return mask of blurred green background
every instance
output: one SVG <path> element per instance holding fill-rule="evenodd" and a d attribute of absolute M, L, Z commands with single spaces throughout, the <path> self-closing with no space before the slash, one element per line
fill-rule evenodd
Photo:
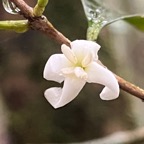
<path fill-rule="evenodd" d="M 138 99 L 121 91 L 120 97 L 118 99 L 111 101 L 103 101 L 99 98 L 99 94 L 103 87 L 95 84 L 87 84 L 75 100 L 70 103 L 67 106 L 54 110 L 44 97 L 44 91 L 48 88 L 59 84 L 47 81 L 43 78 L 43 68 L 49 56 L 55 53 L 60 53 L 60 45 L 55 41 L 50 39 L 43 34 L 35 31 L 30 31 L 23 34 L 17 34 L 13 32 L 4 31 L 0 31 L 0 111 L 0 144 L 8 144 L 47 143 L 58 143 L 79 142 L 99 138 L 118 131 L 125 130 L 130 130 L 139 126 L 143 126 L 144 122 L 143 110 L 144 108 L 143 103 Z M 123 22 L 119 22 L 103 29 L 99 37 L 98 42 L 102 47 L 99 53 L 100 60 L 109 68 L 114 72 L 120 75 L 130 81 L 144 88 L 143 74 L 144 72 L 143 61 L 144 53 L 144 34 L 138 31 L 131 26 Z M 71 40 L 80 39 L 85 39 L 87 27 L 87 22 L 82 5 L 80 0 L 50 0 L 45 13 L 50 22 L 67 37 Z M 0 2 L 0 20 L 15 19 L 21 19 L 20 16 L 7 14 Z M 136 5 L 136 0 L 132 2 L 121 1 L 125 6 L 125 10 L 131 11 L 131 5 Z M 36 0 L 26 1 L 32 6 L 35 6 Z"/>

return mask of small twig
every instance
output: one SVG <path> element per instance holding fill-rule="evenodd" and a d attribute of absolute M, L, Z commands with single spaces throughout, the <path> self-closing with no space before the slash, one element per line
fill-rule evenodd
<path fill-rule="evenodd" d="M 28 29 L 28 20 L 9 20 L 11 21 L 8 20 L 6 21 L 0 21 L 0 30 L 10 30 L 14 31 L 18 33 L 22 33 L 27 31 Z"/>
<path fill-rule="evenodd" d="M 31 28 L 32 29 L 40 31 L 44 33 L 58 42 L 58 43 L 63 44 L 70 45 L 70 40 L 68 39 L 61 33 L 53 27 L 51 23 L 47 20 L 47 18 L 43 16 L 41 17 L 34 17 L 33 12 L 33 8 L 32 8 L 26 4 L 23 0 L 11 0 L 21 11 L 22 15 L 29 20 L 29 24 Z M 143 100 L 144 100 L 144 90 L 127 81 L 120 77 L 116 75 L 115 75 L 117 79 L 121 89 Z"/>
<path fill-rule="evenodd" d="M 32 8 L 26 4 L 23 0 L 11 0 L 20 10 L 20 12 L 23 16 L 29 20 L 29 25 L 33 30 L 37 30 L 45 34 L 55 40 L 59 43 L 61 44 L 66 43 L 64 44 L 69 45 L 70 41 L 71 40 L 69 40 L 61 33 L 54 28 L 52 24 L 48 21 L 46 17 L 43 16 L 39 17 L 34 17 L 33 10 L 33 8 Z"/>
<path fill-rule="evenodd" d="M 144 101 L 144 89 L 142 89 L 139 87 L 131 83 L 116 75 L 115 76 L 117 79 L 119 83 L 121 89 L 139 98 L 143 100 L 141 101 Z"/>
<path fill-rule="evenodd" d="M 44 11 L 46 6 L 47 6 L 48 2 L 48 0 L 38 0 L 36 5 L 33 10 L 33 12 L 35 16 L 41 16 L 42 15 Z"/>
<path fill-rule="evenodd" d="M 75 143 L 70 143 L 73 144 L 132 144 L 144 141 L 144 127 L 131 131 L 119 132 L 117 132 L 106 137 L 101 138 L 93 140 L 83 142 Z"/>
<path fill-rule="evenodd" d="M 55 40 L 59 43 L 61 44 L 66 43 L 64 44 L 68 45 L 70 44 L 70 40 L 69 40 L 61 33 L 54 28 L 52 24 L 48 21 L 46 17 L 42 16 L 42 17 L 30 20 L 29 20 L 31 29 L 40 31 L 41 32 L 45 34 Z"/>

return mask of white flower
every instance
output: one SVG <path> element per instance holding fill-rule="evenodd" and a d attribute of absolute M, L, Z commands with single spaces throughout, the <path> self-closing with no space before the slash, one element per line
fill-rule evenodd
<path fill-rule="evenodd" d="M 104 100 L 111 100 L 117 98 L 119 95 L 119 86 L 117 81 L 114 75 L 107 69 L 102 66 L 98 63 L 98 56 L 97 54 L 100 47 L 97 43 L 91 41 L 81 40 L 76 40 L 70 43 L 71 48 L 63 44 L 61 48 L 63 54 L 55 54 L 50 57 L 47 62 L 44 69 L 44 74 L 43 74 L 45 79 L 55 81 L 60 83 L 64 81 L 64 85 L 63 88 L 54 87 L 52 88 L 47 89 L 44 94 L 46 98 L 53 107 L 56 108 L 62 107 L 74 99 L 79 93 L 84 86 L 86 82 L 91 83 L 96 83 L 104 85 L 105 87 L 100 94 L 100 98 Z"/>

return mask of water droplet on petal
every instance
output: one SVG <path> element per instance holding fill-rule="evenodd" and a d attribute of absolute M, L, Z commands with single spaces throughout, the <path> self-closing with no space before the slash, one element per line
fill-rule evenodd
<path fill-rule="evenodd" d="M 16 5 L 12 2 L 9 0 L 2 0 L 2 3 L 4 8 L 8 13 L 13 14 L 18 14 L 20 11 L 20 9 L 16 7 Z"/>

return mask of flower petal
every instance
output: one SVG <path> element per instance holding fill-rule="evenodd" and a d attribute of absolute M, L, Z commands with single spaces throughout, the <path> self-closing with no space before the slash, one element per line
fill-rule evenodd
<path fill-rule="evenodd" d="M 93 58 L 92 54 L 91 53 L 86 56 L 85 57 L 82 62 L 82 67 L 86 67 L 92 62 Z"/>
<path fill-rule="evenodd" d="M 76 40 L 70 43 L 72 49 L 79 60 L 80 61 L 82 61 L 85 57 L 86 56 L 90 54 L 92 54 L 93 58 L 96 60 L 98 59 L 98 55 L 97 55 L 99 48 L 100 50 L 100 45 L 99 45 L 96 43 L 92 41 L 84 40 Z"/>
<path fill-rule="evenodd" d="M 64 82 L 64 85 L 62 89 L 60 88 L 56 88 L 58 87 L 51 88 L 46 90 L 44 95 L 45 95 L 46 98 L 49 102 L 54 108 L 58 108 L 63 106 L 65 105 L 74 99 L 78 94 L 81 90 L 85 84 L 86 82 L 83 80 L 75 78 L 66 78 Z"/>
<path fill-rule="evenodd" d="M 88 75 L 88 77 L 87 82 L 92 83 L 98 83 L 104 85 L 105 85 L 105 87 L 101 93 L 100 96 L 101 99 L 106 100 L 111 100 L 117 98 L 119 95 L 119 87 L 118 82 L 113 74 L 107 69 L 103 67 L 97 63 L 96 62 L 92 62 L 86 69 L 86 71 Z"/>
<path fill-rule="evenodd" d="M 45 79 L 55 81 L 61 83 L 64 79 L 64 78 L 61 74 L 61 69 L 67 67 L 71 65 L 71 64 L 63 54 L 54 54 L 56 55 L 52 55 L 48 60 L 46 64 L 44 69 L 43 76 Z"/>
<path fill-rule="evenodd" d="M 77 63 L 77 59 L 74 53 L 70 48 L 69 46 L 68 48 L 68 46 L 64 44 L 61 46 L 61 50 L 62 52 L 70 62 L 76 64 Z"/>

